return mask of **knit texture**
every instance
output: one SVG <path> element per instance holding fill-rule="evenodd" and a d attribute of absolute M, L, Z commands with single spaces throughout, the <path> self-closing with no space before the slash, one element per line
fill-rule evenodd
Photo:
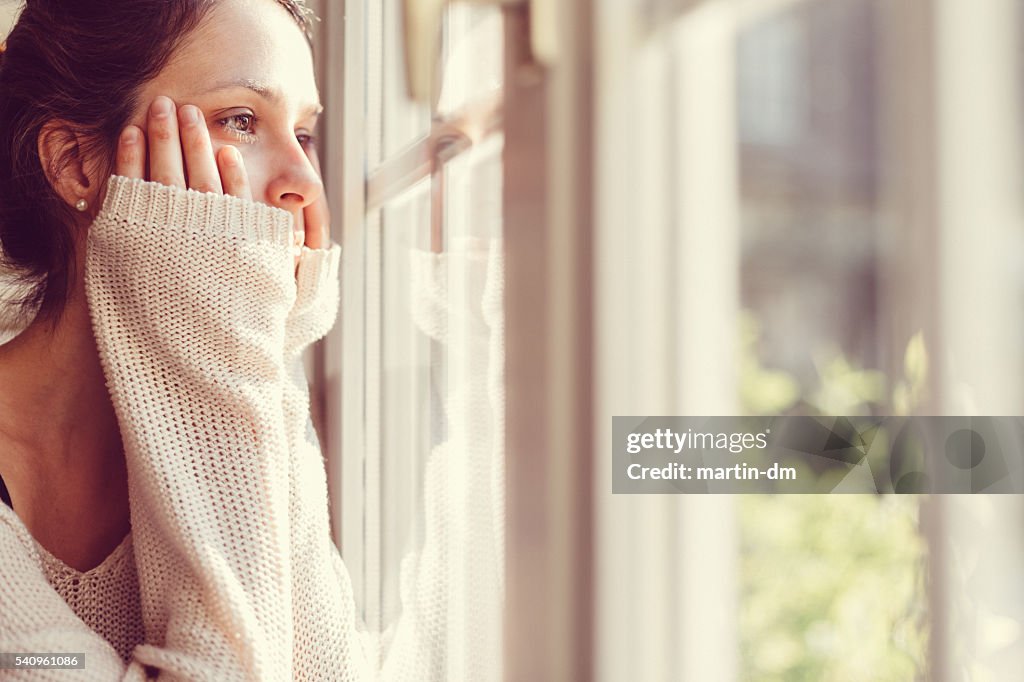
<path fill-rule="evenodd" d="M 410 264 L 414 324 L 446 348 L 452 368 L 444 406 L 448 439 L 432 448 L 426 464 L 422 514 L 417 517 L 419 542 L 402 560 L 400 582 L 402 613 L 385 635 L 366 631 L 358 618 L 349 573 L 330 537 L 325 469 L 313 424 L 301 353 L 334 325 L 339 302 L 340 247 L 302 251 L 297 273 L 292 270 L 290 214 L 239 199 L 114 177 L 88 240 L 86 288 L 97 344 L 126 449 L 132 531 L 101 565 L 83 573 L 65 565 L 36 543 L 13 510 L 0 507 L 0 652 L 86 652 L 86 670 L 4 671 L 3 679 L 60 680 L 311 680 L 417 682 L 500 679 L 504 544 L 504 352 L 501 243 L 440 255 L 412 252 Z M 469 298 L 449 296 L 448 281 L 465 283 Z"/>
<path fill-rule="evenodd" d="M 82 575 L 48 556 L 9 509 L 0 510 L 0 651 L 82 651 L 89 663 L 85 671 L 32 671 L 30 679 L 139 679 L 159 673 L 164 680 L 289 680 L 323 654 L 313 642 L 322 631 L 339 631 L 339 650 L 329 651 L 332 680 L 368 680 L 363 654 L 354 638 L 355 618 L 351 591 L 324 584 L 324 574 L 309 565 L 333 549 L 327 524 L 326 487 L 296 489 L 312 481 L 325 485 L 322 461 L 309 418 L 308 391 L 300 362 L 302 350 L 332 327 L 337 311 L 339 248 L 303 251 L 297 276 L 291 251 L 292 215 L 254 202 L 116 177 L 110 179 L 104 206 L 90 230 L 87 248 L 86 291 L 99 353 L 122 434 L 128 473 L 132 533 L 102 565 Z M 331 622 L 294 624 L 302 610 L 302 600 L 331 601 L 319 608 Z"/>

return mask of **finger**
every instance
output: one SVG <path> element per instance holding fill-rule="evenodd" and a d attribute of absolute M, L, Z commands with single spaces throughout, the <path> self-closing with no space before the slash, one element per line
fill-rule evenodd
<path fill-rule="evenodd" d="M 233 146 L 227 145 L 220 149 L 217 155 L 217 161 L 224 193 L 247 200 L 251 200 L 252 196 L 248 178 L 240 152 Z"/>
<path fill-rule="evenodd" d="M 144 179 L 146 156 L 144 141 L 144 136 L 141 129 L 135 126 L 128 126 L 123 130 L 119 139 L 115 170 L 116 175 L 134 179 Z"/>
<path fill-rule="evenodd" d="M 321 194 L 317 200 L 303 209 L 303 219 L 305 230 L 305 245 L 312 249 L 319 249 L 326 248 L 329 243 L 329 226 L 330 222 L 329 211 L 325 194 Z"/>
<path fill-rule="evenodd" d="M 294 264 L 296 268 L 296 275 L 299 263 L 301 259 L 305 227 L 304 222 L 303 211 L 299 211 L 292 214 L 294 218 L 293 245 L 292 249 L 294 257 Z"/>
<path fill-rule="evenodd" d="M 327 247 L 329 243 L 329 237 L 330 215 L 325 192 L 323 190 L 317 200 L 306 206 L 303 211 L 303 216 L 305 228 L 305 244 L 310 248 L 318 249 Z M 322 172 L 316 148 L 311 146 L 307 150 L 307 155 L 318 176 L 322 177 Z"/>
<path fill-rule="evenodd" d="M 186 188 L 180 140 L 175 112 L 175 104 L 170 98 L 159 95 L 150 106 L 148 125 L 149 157 L 149 172 L 151 181 L 182 188 Z"/>
<path fill-rule="evenodd" d="M 223 193 L 221 178 L 213 152 L 209 134 L 201 109 L 192 105 L 185 105 L 179 109 L 178 116 L 188 187 L 196 191 L 219 194 Z"/>

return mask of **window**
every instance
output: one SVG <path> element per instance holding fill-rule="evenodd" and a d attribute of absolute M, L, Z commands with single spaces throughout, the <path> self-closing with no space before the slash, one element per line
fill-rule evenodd
<path fill-rule="evenodd" d="M 898 373 L 889 387 L 885 284 L 880 267 L 894 243 L 881 235 L 879 121 L 878 20 L 872 3 L 824 0 L 795 5 L 745 24 L 736 35 L 736 62 L 741 252 L 741 303 L 745 328 L 741 407 L 750 413 L 808 412 L 825 415 L 896 414 L 914 409 Z M 928 603 L 925 589 L 927 557 L 917 496 L 743 496 L 738 505 L 741 578 L 739 624 L 740 677 L 752 679 L 854 679 L 866 673 L 875 679 L 910 679 L 927 669 Z M 913 351 L 923 336 L 892 340 Z"/>
<path fill-rule="evenodd" d="M 593 3 L 597 8 L 597 247 L 594 310 L 599 319 L 598 444 L 609 453 L 611 414 L 656 414 L 1018 414 L 1024 403 L 1020 352 L 1021 287 L 1019 251 L 1022 173 L 1019 4 L 854 0 L 658 0 L 632 3 Z M 1021 570 L 1021 502 L 1011 495 L 856 497 L 608 496 L 609 482 L 597 480 L 598 646 L 601 679 L 960 679 L 966 676 L 1009 676 L 1024 647 L 1015 575 Z"/>
<path fill-rule="evenodd" d="M 504 421 L 486 383 L 469 390 L 504 430 L 506 525 L 478 525 L 470 510 L 445 530 L 463 538 L 488 536 L 508 570 L 490 572 L 505 589 L 505 673 L 511 679 L 952 679 L 972 674 L 1011 678 L 1024 646 L 1020 598 L 1022 503 L 1014 496 L 843 497 L 611 496 L 611 415 L 639 414 L 831 413 L 1018 414 L 1024 405 L 1021 252 L 1021 11 L 1016 3 L 864 0 L 538 0 L 445 9 L 442 51 L 445 76 L 431 106 L 410 103 L 403 92 L 402 55 L 409 44 L 397 2 L 323 4 L 326 56 L 328 183 L 345 219 L 336 227 L 346 249 L 342 324 L 321 349 L 323 413 L 339 542 L 354 578 L 365 622 L 400 640 L 407 603 L 401 587 L 429 548 L 431 456 L 439 452 L 480 454 L 481 469 L 455 469 L 444 489 L 467 492 L 469 477 L 489 469 L 496 482 L 500 448 L 463 447 L 450 407 L 491 349 L 470 340 L 477 329 L 505 339 Z M 471 553 L 447 554 L 437 678 L 489 679 L 498 668 L 475 669 L 478 633 L 497 642 L 497 626 L 465 616 L 467 594 L 481 587 Z M 504 253 L 504 328 L 474 305 L 447 348 L 426 322 L 493 291 L 489 255 L 454 263 L 499 239 Z M 486 498 L 457 495 L 464 509 L 481 511 Z"/>
<path fill-rule="evenodd" d="M 503 137 L 504 23 L 501 8 L 454 3 L 443 9 L 438 47 L 440 77 L 430 102 L 415 101 L 410 95 L 409 59 L 418 60 L 415 31 L 429 37 L 432 26 L 417 24 L 401 0 L 346 2 L 344 19 L 329 2 L 321 7 L 329 39 L 321 56 L 327 100 L 345 109 L 345 116 L 328 122 L 327 142 L 341 159 L 326 178 L 337 206 L 347 203 L 341 240 L 345 251 L 343 321 L 323 350 L 326 449 L 332 474 L 337 538 L 352 577 L 361 618 L 370 633 L 380 633 L 380 664 L 386 671 L 411 673 L 422 680 L 501 679 L 504 565 L 504 476 Z"/>

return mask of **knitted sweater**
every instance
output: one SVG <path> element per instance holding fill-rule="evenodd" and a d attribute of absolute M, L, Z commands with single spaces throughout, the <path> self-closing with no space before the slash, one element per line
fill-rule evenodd
<path fill-rule="evenodd" d="M 478 681 L 501 679 L 502 660 L 500 619 L 504 590 L 504 386 L 503 271 L 500 240 L 453 240 L 448 254 L 409 252 L 409 313 L 417 329 L 442 347 L 450 362 L 443 400 L 447 439 L 433 446 L 425 461 L 422 506 L 415 518 L 419 547 L 402 557 L 400 575 L 401 615 L 381 633 L 366 631 L 356 613 L 349 574 L 329 536 L 325 473 L 309 409 L 301 352 L 330 329 L 337 312 L 340 247 L 302 251 L 297 279 L 291 268 L 291 215 L 259 204 L 114 177 L 88 240 L 86 285 L 95 336 L 126 449 L 132 531 L 101 565 L 85 573 L 69 568 L 36 543 L 15 513 L 0 504 L 0 653 L 85 652 L 85 670 L 0 671 L 2 679 L 62 680 L 177 679 L 201 680 Z"/>
<path fill-rule="evenodd" d="M 88 233 L 86 291 L 102 365 L 121 430 L 127 466 L 132 531 L 101 565 L 83 574 L 68 567 L 40 547 L 12 510 L 0 504 L 0 652 L 84 652 L 85 670 L 2 671 L 4 679 L 61 680 L 140 680 L 159 675 L 161 680 L 368 680 L 376 677 L 374 639 L 358 629 L 349 576 L 329 536 L 325 471 L 311 419 L 301 351 L 331 328 L 337 313 L 340 247 L 303 251 L 296 278 L 291 251 L 292 221 L 289 212 L 238 199 L 113 176 L 102 210 Z"/>

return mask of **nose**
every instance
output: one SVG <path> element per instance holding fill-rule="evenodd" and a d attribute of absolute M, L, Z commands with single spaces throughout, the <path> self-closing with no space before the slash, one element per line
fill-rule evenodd
<path fill-rule="evenodd" d="M 276 172 L 267 187 L 268 201 L 271 205 L 293 212 L 299 211 L 319 199 L 323 192 L 322 181 L 302 149 L 296 145 L 295 149 L 289 149 L 286 158 L 281 158 L 276 166 Z"/>

